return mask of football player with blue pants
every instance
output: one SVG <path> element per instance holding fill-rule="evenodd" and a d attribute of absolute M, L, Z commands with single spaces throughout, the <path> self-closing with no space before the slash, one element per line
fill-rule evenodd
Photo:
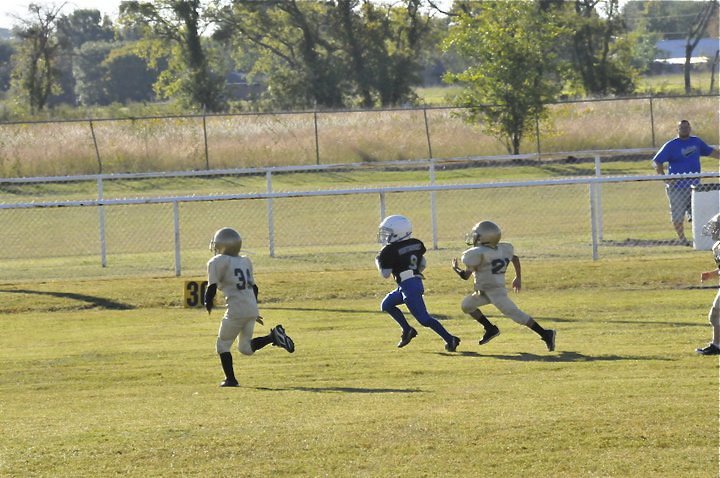
<path fill-rule="evenodd" d="M 384 278 L 392 276 L 398 285 L 396 289 L 388 294 L 381 303 L 381 310 L 388 313 L 402 328 L 402 335 L 397 347 L 405 347 L 417 334 L 416 329 L 409 325 L 403 313 L 397 306 L 404 303 L 420 324 L 433 330 L 446 342 L 445 349 L 450 352 L 456 351 L 461 339 L 452 335 L 435 319 L 428 312 L 423 298 L 424 288 L 421 274 L 426 265 L 425 253 L 426 249 L 422 241 L 412 238 L 412 225 L 407 217 L 399 215 L 393 215 L 384 219 L 379 226 L 378 242 L 384 246 L 376 258 L 376 266 Z"/>
<path fill-rule="evenodd" d="M 452 259 L 452 268 L 464 281 L 474 275 L 474 292 L 463 299 L 461 309 L 485 327 L 485 334 L 478 344 L 484 345 L 500 334 L 499 328 L 490 322 L 479 308 L 488 304 L 493 304 L 505 315 L 517 323 L 528 327 L 540 336 L 550 352 L 555 350 L 555 330 L 543 328 L 529 315 L 523 311 L 509 298 L 505 282 L 505 275 L 508 265 L 512 263 L 516 274 L 512 284 L 514 290 L 518 292 L 521 287 L 521 267 L 519 258 L 515 255 L 512 244 L 500 241 L 501 231 L 498 225 L 490 221 L 481 221 L 474 226 L 471 232 L 466 235 L 466 243 L 472 247 L 464 252 L 461 258 L 464 268 L 460 268 L 458 258 Z"/>
<path fill-rule="evenodd" d="M 276 325 L 267 335 L 253 338 L 255 322 L 264 324 L 259 314 L 257 300 L 258 288 L 254 281 L 252 263 L 248 257 L 240 255 L 242 240 L 240 234 L 232 228 L 224 227 L 215 233 L 210 243 L 210 249 L 215 255 L 207 262 L 208 284 L 204 298 L 204 305 L 209 314 L 212 311 L 217 290 L 221 290 L 226 298 L 227 308 L 219 329 L 216 344 L 216 350 L 219 355 L 225 378 L 220 387 L 235 387 L 240 386 L 234 373 L 231 349 L 233 342 L 238 338 L 238 350 L 244 355 L 252 355 L 256 351 L 270 344 L 281 347 L 291 353 L 294 352 L 295 346 L 291 338 L 286 335 L 282 325 Z"/>

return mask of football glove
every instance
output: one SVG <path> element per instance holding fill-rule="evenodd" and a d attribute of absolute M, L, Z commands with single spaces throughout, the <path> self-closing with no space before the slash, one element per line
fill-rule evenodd
<path fill-rule="evenodd" d="M 264 325 L 263 317 L 261 316 L 257 316 L 256 321 L 258 324 L 263 325 Z"/>
<path fill-rule="evenodd" d="M 208 286 L 205 292 L 204 298 L 204 302 L 205 307 L 209 314 L 210 314 L 213 308 L 214 303 L 214 299 L 217 292 L 217 284 L 212 283 Z"/>

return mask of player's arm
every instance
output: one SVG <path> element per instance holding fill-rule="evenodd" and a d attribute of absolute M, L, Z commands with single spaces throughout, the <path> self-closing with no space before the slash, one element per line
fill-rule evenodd
<path fill-rule="evenodd" d="M 704 272 L 701 273 L 701 282 L 703 282 L 710 279 L 720 277 L 720 268 L 719 268 L 712 271 L 708 271 Z"/>
<path fill-rule="evenodd" d="M 392 273 L 392 269 L 390 269 L 384 268 L 381 262 L 380 258 L 380 254 L 378 254 L 375 259 L 375 263 L 376 267 L 384 279 L 390 277 L 391 273 Z"/>
<path fill-rule="evenodd" d="M 517 255 L 513 255 L 511 262 L 515 270 L 515 277 L 512 282 L 512 287 L 515 292 L 519 292 L 521 288 L 521 263 L 519 258 Z"/>
<path fill-rule="evenodd" d="M 452 263 L 452 268 L 453 270 L 461 279 L 466 280 L 472 275 L 472 271 L 468 269 L 463 269 L 459 267 L 459 262 L 457 258 L 453 258 Z"/>
<path fill-rule="evenodd" d="M 211 313 L 214 303 L 214 299 L 217 293 L 217 284 L 213 283 L 207 286 L 204 297 L 203 302 L 208 313 Z"/>

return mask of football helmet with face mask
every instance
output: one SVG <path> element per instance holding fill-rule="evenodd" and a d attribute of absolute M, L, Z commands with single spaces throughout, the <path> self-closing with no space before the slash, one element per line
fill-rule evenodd
<path fill-rule="evenodd" d="M 709 220 L 704 226 L 702 230 L 702 234 L 706 236 L 710 236 L 714 241 L 720 241 L 720 213 L 718 213 Z"/>
<path fill-rule="evenodd" d="M 493 247 L 497 246 L 501 237 L 501 230 L 498 225 L 490 221 L 481 221 L 474 226 L 470 232 L 466 235 L 465 240 L 468 245 L 475 246 L 483 245 Z"/>
<path fill-rule="evenodd" d="M 377 239 L 380 244 L 385 245 L 401 241 L 410 238 L 412 234 L 412 225 L 409 219 L 401 215 L 392 215 L 387 217 L 380 223 Z"/>
<path fill-rule="evenodd" d="M 214 254 L 223 254 L 233 256 L 238 256 L 242 246 L 242 239 L 239 233 L 235 229 L 228 227 L 224 227 L 215 232 L 209 247 Z"/>

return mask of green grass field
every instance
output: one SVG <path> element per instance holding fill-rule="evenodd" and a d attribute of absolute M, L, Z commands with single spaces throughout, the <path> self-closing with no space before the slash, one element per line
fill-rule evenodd
<path fill-rule="evenodd" d="M 234 355 L 240 389 L 220 389 L 222 374 L 213 346 L 221 312 L 181 308 L 182 279 L 140 278 L 84 281 L 73 280 L 1 284 L 0 389 L 0 476 L 232 476 L 433 477 L 437 476 L 542 477 L 710 477 L 718 474 L 718 359 L 694 354 L 711 336 L 706 314 L 716 289 L 697 287 L 699 272 L 712 267 L 709 255 L 679 254 L 651 260 L 527 261 L 524 268 L 525 289 L 515 300 L 543 325 L 557 329 L 557 350 L 551 354 L 533 333 L 486 308 L 503 333 L 490 344 L 479 347 L 480 327 L 460 312 L 459 302 L 470 286 L 441 263 L 433 261 L 427 272 L 426 299 L 430 311 L 463 340 L 457 353 L 445 353 L 442 340 L 426 329 L 406 349 L 395 349 L 400 330 L 378 310 L 379 299 L 392 287 L 367 266 L 337 272 L 256 271 L 266 325 L 257 327 L 256 334 L 266 334 L 270 326 L 281 322 L 297 344 L 294 355 L 270 346 L 249 357 Z"/>
<path fill-rule="evenodd" d="M 377 309 L 393 283 L 381 279 L 373 267 L 377 213 L 376 198 L 347 196 L 343 199 L 275 200 L 279 255 L 270 259 L 264 249 L 264 201 L 197 204 L 182 209 L 183 278 L 172 278 L 172 212 L 167 206 L 107 207 L 110 266 L 101 270 L 97 261 L 97 208 L 63 208 L 4 212 L 0 269 L 0 477 L 184 476 L 365 477 L 637 477 L 702 478 L 718 475 L 718 359 L 693 353 L 711 338 L 706 316 L 717 286 L 698 282 L 700 272 L 714 267 L 710 253 L 660 243 L 645 247 L 603 247 L 600 261 L 590 261 L 586 186 L 577 186 L 437 193 L 441 247 L 429 252 L 425 297 L 430 311 L 463 340 L 457 353 L 445 353 L 442 340 L 424 328 L 410 346 L 398 350 L 399 328 Z M 266 325 L 255 329 L 259 335 L 281 322 L 298 345 L 294 355 L 270 346 L 249 358 L 233 353 L 240 389 L 220 389 L 222 373 L 213 347 L 221 313 L 182 308 L 184 280 L 202 277 L 211 233 L 230 219 L 238 224 L 253 255 Z M 557 351 L 550 353 L 533 333 L 501 316 L 490 306 L 485 311 L 503 332 L 493 343 L 479 347 L 480 327 L 460 312 L 459 303 L 472 284 L 458 280 L 448 265 L 463 248 L 462 235 L 480 216 L 498 218 L 523 259 L 524 288 L 516 302 L 544 326 L 557 329 Z M 672 238 L 661 184 L 603 185 L 606 240 Z M 261 177 L 116 183 L 106 187 L 105 198 L 264 190 Z M 427 171 L 286 175 L 272 184 L 280 191 L 427 183 Z M 587 164 L 437 170 L 438 184 L 576 176 L 593 173 Z M 3 192 L 1 199 L 8 202 L 92 197 L 92 189 L 47 185 Z M 428 193 L 393 193 L 387 199 L 390 210 L 427 218 Z M 644 174 L 648 163 L 627 160 L 608 164 L 615 174 Z M 426 219 L 416 221 L 416 235 L 427 242 L 430 234 Z"/>

